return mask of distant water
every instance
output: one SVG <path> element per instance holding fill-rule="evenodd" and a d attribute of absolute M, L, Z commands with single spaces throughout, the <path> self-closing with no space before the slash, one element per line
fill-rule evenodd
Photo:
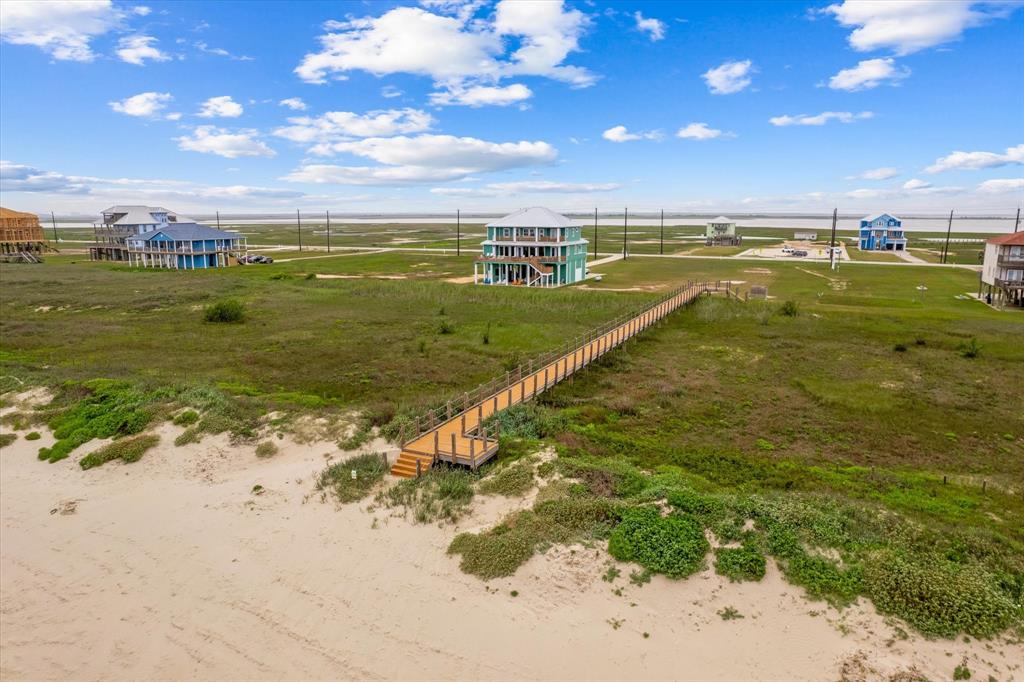
<path fill-rule="evenodd" d="M 731 215 L 739 227 L 795 229 L 831 230 L 831 214 L 765 214 Z M 330 221 L 338 226 L 356 224 L 455 224 L 457 219 L 451 214 L 395 214 L 332 214 Z M 1003 233 L 1014 232 L 1015 215 L 987 216 L 954 216 L 952 230 L 961 233 Z M 220 214 L 220 222 L 223 227 L 263 224 L 295 225 L 295 216 L 279 214 Z M 948 216 L 928 215 L 906 215 L 902 217 L 904 229 L 909 232 L 946 232 Z M 665 226 L 702 225 L 719 214 L 703 214 L 665 213 Z M 660 224 L 660 215 L 656 213 L 630 213 L 629 226 L 656 226 Z M 498 218 L 505 214 L 472 213 L 461 215 L 461 222 L 467 224 L 483 224 Z M 91 218 L 62 218 L 57 228 L 82 228 L 91 226 Z M 839 216 L 838 230 L 857 230 L 861 216 Z M 303 226 L 323 225 L 327 216 L 323 213 L 311 213 L 302 215 Z M 620 226 L 623 222 L 623 215 L 599 214 L 599 225 Z M 575 223 L 584 226 L 593 224 L 593 217 L 569 212 L 565 214 Z M 216 216 L 191 213 L 189 217 L 209 225 L 216 225 Z"/>

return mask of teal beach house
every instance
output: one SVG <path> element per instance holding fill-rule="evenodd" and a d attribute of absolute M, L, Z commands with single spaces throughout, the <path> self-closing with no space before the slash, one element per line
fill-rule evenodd
<path fill-rule="evenodd" d="M 556 287 L 581 281 L 586 278 L 588 241 L 582 237 L 582 228 L 564 216 L 542 207 L 533 207 L 520 210 L 486 225 L 487 237 L 482 243 L 482 254 L 474 261 L 474 283 L 494 285 L 513 285 L 537 287 Z"/>

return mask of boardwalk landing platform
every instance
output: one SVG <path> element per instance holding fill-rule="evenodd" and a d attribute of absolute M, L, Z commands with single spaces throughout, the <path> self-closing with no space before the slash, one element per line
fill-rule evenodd
<path fill-rule="evenodd" d="M 721 290 L 730 293 L 729 283 L 691 282 L 633 316 L 616 320 L 587 334 L 575 343 L 567 344 L 566 348 L 520 366 L 501 379 L 497 379 L 463 395 L 461 399 L 421 416 L 412 427 L 413 435 L 410 439 L 402 438 L 402 450 L 391 471 L 393 475 L 409 478 L 417 477 L 439 462 L 469 466 L 474 469 L 498 454 L 498 422 L 494 422 L 494 431 L 490 434 L 484 424 L 490 416 L 510 407 L 527 401 L 582 369 L 594 361 L 678 309 L 687 305 L 702 295 Z"/>

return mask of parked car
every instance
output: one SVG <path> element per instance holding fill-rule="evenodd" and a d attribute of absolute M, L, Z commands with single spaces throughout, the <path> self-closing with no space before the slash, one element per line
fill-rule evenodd
<path fill-rule="evenodd" d="M 783 255 L 792 255 L 794 251 L 793 247 L 787 246 L 783 246 L 781 251 Z"/>
<path fill-rule="evenodd" d="M 808 251 L 804 250 L 793 250 L 792 254 L 791 255 L 795 257 L 804 257 L 808 256 Z"/>

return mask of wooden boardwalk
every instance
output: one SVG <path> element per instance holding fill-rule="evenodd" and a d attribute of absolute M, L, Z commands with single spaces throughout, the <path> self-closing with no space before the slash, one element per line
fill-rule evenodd
<path fill-rule="evenodd" d="M 673 292 L 663 300 L 652 304 L 639 313 L 627 318 L 620 318 L 584 336 L 564 349 L 522 365 L 501 379 L 497 379 L 419 418 L 412 427 L 411 438 L 402 438 L 402 450 L 391 471 L 394 475 L 402 477 L 417 477 L 439 461 L 469 466 L 474 469 L 497 454 L 499 434 L 496 421 L 494 431 L 489 433 L 483 424 L 491 415 L 528 400 L 575 373 L 676 310 L 688 304 L 703 294 L 719 290 L 718 283 L 691 283 Z"/>

